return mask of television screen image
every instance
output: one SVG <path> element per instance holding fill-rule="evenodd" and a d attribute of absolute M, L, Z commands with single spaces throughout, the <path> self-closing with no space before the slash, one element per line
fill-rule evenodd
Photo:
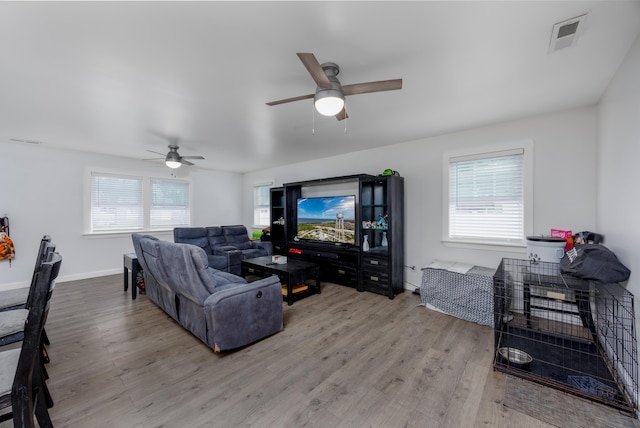
<path fill-rule="evenodd" d="M 297 203 L 297 238 L 302 240 L 355 245 L 355 196 L 331 196 L 326 197 L 298 198 Z"/>

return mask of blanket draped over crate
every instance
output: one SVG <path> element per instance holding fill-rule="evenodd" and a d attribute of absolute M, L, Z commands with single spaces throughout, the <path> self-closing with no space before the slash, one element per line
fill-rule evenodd
<path fill-rule="evenodd" d="M 494 327 L 494 310 L 493 281 L 494 269 L 479 266 L 463 265 L 459 263 L 443 262 L 436 261 L 429 266 L 423 269 L 422 283 L 420 289 L 421 303 L 456 317 L 483 325 Z"/>

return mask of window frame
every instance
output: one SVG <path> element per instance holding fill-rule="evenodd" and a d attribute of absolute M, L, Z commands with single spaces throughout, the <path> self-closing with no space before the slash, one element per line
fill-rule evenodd
<path fill-rule="evenodd" d="M 252 201 L 253 209 L 252 211 L 253 215 L 252 223 L 253 223 L 252 227 L 256 229 L 263 229 L 271 225 L 270 196 L 267 197 L 266 205 L 257 205 L 257 195 L 258 189 L 265 187 L 269 189 L 269 196 L 270 194 L 270 189 L 275 187 L 275 180 L 266 180 L 254 183 L 252 187 L 253 191 L 252 193 L 253 203 Z M 268 211 L 267 224 L 259 224 L 256 222 L 257 218 L 257 209 L 260 207 L 266 207 Z"/>
<path fill-rule="evenodd" d="M 193 186 L 191 180 L 186 179 L 170 178 L 162 177 L 155 174 L 134 174 L 118 171 L 99 169 L 87 169 L 87 176 L 85 190 L 85 195 L 84 236 L 91 236 L 126 235 L 132 233 L 167 232 L 171 232 L 173 228 L 179 226 L 184 227 L 193 225 Z M 133 178 L 142 180 L 142 200 L 143 222 L 142 228 L 124 228 L 94 231 L 92 221 L 92 181 L 94 175 L 129 179 Z M 175 225 L 164 227 L 151 227 L 151 215 L 152 187 L 151 180 L 164 181 L 171 181 L 183 183 L 188 186 L 187 195 L 189 212 L 187 225 Z"/>
<path fill-rule="evenodd" d="M 533 168 L 534 155 L 533 154 L 534 144 L 532 140 L 525 140 L 492 145 L 486 145 L 444 152 L 442 160 L 442 241 L 445 246 L 464 248 L 504 251 L 511 251 L 526 248 L 526 236 L 533 235 L 533 189 L 534 185 Z M 452 160 L 463 158 L 472 158 L 484 159 L 499 157 L 516 150 L 523 150 L 523 187 L 523 236 L 517 240 L 495 240 L 479 238 L 452 238 L 449 233 L 449 202 L 450 167 Z"/>

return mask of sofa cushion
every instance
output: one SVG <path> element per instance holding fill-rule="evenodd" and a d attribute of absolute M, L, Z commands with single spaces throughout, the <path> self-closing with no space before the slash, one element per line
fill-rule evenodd
<path fill-rule="evenodd" d="M 198 302 L 204 302 L 209 295 L 214 292 L 215 286 L 207 272 L 208 268 L 208 259 L 203 249 L 194 245 L 188 244 L 176 244 L 164 241 L 159 241 L 159 250 L 161 257 L 168 265 L 165 271 L 169 282 L 175 287 L 177 293 L 186 296 L 192 300 Z"/>
<path fill-rule="evenodd" d="M 162 262 L 158 246 L 160 242 L 159 240 L 147 238 L 143 238 L 139 240 L 142 257 L 147 266 L 142 268 L 151 275 L 152 275 L 156 282 L 166 287 L 168 287 L 167 279 L 163 263 Z"/>
<path fill-rule="evenodd" d="M 206 228 L 206 234 L 208 241 L 210 247 L 213 248 L 222 246 L 226 245 L 225 237 L 224 236 L 221 227 L 212 226 Z"/>
<path fill-rule="evenodd" d="M 249 259 L 266 256 L 265 255 L 265 249 L 252 248 L 250 249 L 244 250 L 242 251 L 244 258 L 245 259 Z"/>
<path fill-rule="evenodd" d="M 207 255 L 208 259 L 208 266 L 211 268 L 223 271 L 228 271 L 229 267 L 229 261 L 227 255 Z"/>
<path fill-rule="evenodd" d="M 176 297 L 173 288 L 167 283 L 162 262 L 157 247 L 158 238 L 150 236 L 144 236 L 133 233 L 132 237 L 140 265 L 143 269 L 146 293 L 149 299 L 155 303 L 169 314 L 173 319 L 178 320 L 178 313 L 176 303 Z"/>
<path fill-rule="evenodd" d="M 248 282 L 243 278 L 233 274 L 209 268 L 208 272 L 209 276 L 215 284 L 215 290 L 219 291 L 221 287 L 230 284 L 245 284 Z"/>
<path fill-rule="evenodd" d="M 174 241 L 177 243 L 181 243 L 194 245 L 199 247 L 203 249 L 206 254 L 213 254 L 207 236 L 207 232 L 206 228 L 202 227 L 186 227 L 182 228 L 174 228 Z"/>
<path fill-rule="evenodd" d="M 146 238 L 157 241 L 159 239 L 151 235 L 142 234 L 138 233 L 132 233 L 132 240 L 135 252 L 139 263 L 143 271 L 148 270 L 144 257 L 142 257 L 142 250 L 140 244 L 140 240 Z"/>
<path fill-rule="evenodd" d="M 223 226 L 222 231 L 226 241 L 227 245 L 231 245 L 235 247 L 239 250 L 245 250 L 253 248 L 249 239 L 247 231 L 245 226 L 238 225 L 240 226 Z"/>

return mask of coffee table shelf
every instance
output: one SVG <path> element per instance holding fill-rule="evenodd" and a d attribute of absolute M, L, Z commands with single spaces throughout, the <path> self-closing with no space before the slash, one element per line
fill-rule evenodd
<path fill-rule="evenodd" d="M 283 299 L 289 306 L 295 301 L 313 294 L 320 294 L 321 290 L 320 275 L 320 269 L 317 264 L 310 262 L 289 259 L 287 263 L 283 264 L 277 264 L 273 262 L 271 256 L 265 256 L 256 258 L 243 260 L 241 263 L 241 270 L 244 277 L 251 275 L 263 276 L 274 275 L 279 277 L 280 281 L 283 285 Z M 308 281 L 313 281 L 315 285 L 309 285 L 305 283 Z"/>

